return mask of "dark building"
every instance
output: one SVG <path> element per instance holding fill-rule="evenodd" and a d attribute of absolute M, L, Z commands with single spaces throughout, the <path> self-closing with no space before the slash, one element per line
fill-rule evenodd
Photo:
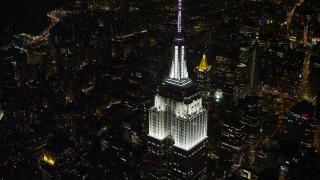
<path fill-rule="evenodd" d="M 315 111 L 315 115 L 318 119 L 320 116 L 320 91 L 317 92 L 316 101 Z"/>
<path fill-rule="evenodd" d="M 257 41 L 255 41 L 254 43 L 253 41 L 252 47 L 250 50 L 250 55 L 251 53 L 248 63 L 248 68 L 250 87 L 251 92 L 254 96 L 256 94 L 260 79 L 260 70 L 259 72 L 260 66 L 260 61 L 258 58 L 258 50 L 259 46 Z"/>
<path fill-rule="evenodd" d="M 232 103 L 234 98 L 235 75 L 236 69 L 236 62 L 233 55 L 229 53 L 219 53 L 221 52 L 217 53 L 216 59 L 213 70 L 213 87 L 215 91 L 221 91 L 223 95 L 223 97 L 227 103 Z"/>
<path fill-rule="evenodd" d="M 245 152 L 244 152 L 246 145 L 244 141 L 246 137 L 245 130 L 245 125 L 241 123 L 238 119 L 236 119 L 234 115 L 230 114 L 226 114 L 224 121 L 222 125 L 221 135 L 221 139 L 219 143 L 220 150 L 219 157 L 220 155 L 219 162 L 219 167 L 220 167 L 229 172 L 234 170 L 237 169 L 240 165 Z"/>
<path fill-rule="evenodd" d="M 311 147 L 314 143 L 314 138 L 316 129 L 318 122 L 318 121 L 314 116 L 314 106 L 310 103 L 306 101 L 302 101 L 297 103 L 291 108 L 289 112 L 285 113 L 283 125 L 285 129 L 285 133 L 289 134 L 293 137 L 304 147 L 311 148 Z"/>
<path fill-rule="evenodd" d="M 241 98 L 245 98 L 244 97 L 249 95 L 250 93 L 250 86 L 248 70 L 247 65 L 243 64 L 245 63 L 241 63 L 236 66 L 235 80 L 234 90 L 234 94 L 233 98 L 235 102 L 236 101 Z"/>
<path fill-rule="evenodd" d="M 75 165 L 74 159 L 75 157 L 74 145 L 67 137 L 63 135 L 59 135 L 59 136 L 52 137 L 48 142 L 43 148 L 41 157 L 39 158 L 39 162 L 40 168 L 43 174 L 43 177 L 47 179 L 61 179 L 70 176 L 73 169 Z"/>

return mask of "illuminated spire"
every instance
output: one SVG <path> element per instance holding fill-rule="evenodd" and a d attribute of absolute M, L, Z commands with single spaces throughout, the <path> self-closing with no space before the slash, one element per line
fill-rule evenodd
<path fill-rule="evenodd" d="M 199 71 L 207 71 L 211 69 L 211 66 L 208 65 L 205 53 L 204 52 L 200 65 L 197 67 Z"/>
<path fill-rule="evenodd" d="M 185 44 L 185 40 L 182 33 L 182 27 L 181 23 L 182 19 L 181 17 L 182 11 L 182 0 L 178 0 L 178 4 L 177 27 L 177 33 L 174 39 L 174 43 L 173 58 L 171 64 L 169 79 L 166 80 L 166 82 L 172 84 L 180 86 L 184 86 L 192 82 L 191 81 L 190 78 L 189 80 L 187 69 L 185 57 L 185 52 L 186 52 L 184 44 Z"/>
<path fill-rule="evenodd" d="M 181 24 L 182 18 L 181 20 L 182 8 L 182 0 L 178 0 L 178 11 L 177 26 L 177 32 L 180 33 L 181 33 L 182 25 Z"/>

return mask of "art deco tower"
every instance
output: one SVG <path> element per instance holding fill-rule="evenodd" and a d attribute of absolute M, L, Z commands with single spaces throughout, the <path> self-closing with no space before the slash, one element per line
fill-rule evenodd
<path fill-rule="evenodd" d="M 202 106 L 202 100 L 201 93 L 188 76 L 185 55 L 185 40 L 181 31 L 182 27 L 181 24 L 182 0 L 178 0 L 178 8 L 177 33 L 173 42 L 173 57 L 169 76 L 157 90 L 154 101 L 154 106 L 149 109 L 149 123 L 148 146 L 148 151 L 150 158 L 151 165 L 148 174 L 148 179 L 206 179 L 206 164 L 207 128 L 207 111 Z"/>

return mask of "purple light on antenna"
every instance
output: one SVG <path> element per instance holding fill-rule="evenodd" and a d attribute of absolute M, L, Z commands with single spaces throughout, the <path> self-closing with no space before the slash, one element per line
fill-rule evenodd
<path fill-rule="evenodd" d="M 178 0 L 178 21 L 177 19 L 178 22 L 177 23 L 178 33 L 182 32 L 181 31 L 181 18 L 182 4 L 182 0 Z"/>

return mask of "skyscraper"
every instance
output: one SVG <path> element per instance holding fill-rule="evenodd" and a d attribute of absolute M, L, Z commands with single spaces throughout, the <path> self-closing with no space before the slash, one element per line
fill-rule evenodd
<path fill-rule="evenodd" d="M 211 73 L 211 67 L 212 66 L 208 65 L 207 60 L 205 53 L 204 53 L 202 57 L 202 59 L 199 66 L 196 67 L 197 78 L 196 81 L 199 87 L 201 88 L 203 97 L 204 99 L 204 103 L 209 103 L 212 96 L 211 94 L 212 89 L 212 85 L 210 77 Z"/>
<path fill-rule="evenodd" d="M 227 52 L 219 52 L 218 54 L 217 52 L 215 64 L 213 70 L 213 79 L 212 77 L 213 85 L 213 89 L 218 92 L 216 93 L 222 92 L 223 97 L 224 101 L 228 104 L 233 104 L 234 95 L 235 79 L 236 66 L 237 64 L 234 55 Z"/>
<path fill-rule="evenodd" d="M 44 179 L 63 179 L 67 177 L 70 177 L 75 170 L 75 164 L 77 164 L 75 161 L 75 157 L 74 143 L 68 139 L 68 137 L 63 134 L 61 135 L 55 136 L 49 139 L 47 144 L 43 147 L 41 157 L 40 155 L 39 162 L 39 166 L 42 173 Z"/>
<path fill-rule="evenodd" d="M 182 5 L 182 0 L 178 0 L 177 33 L 173 42 L 173 57 L 169 76 L 156 91 L 154 106 L 149 109 L 149 122 L 148 145 L 148 150 L 151 164 L 148 175 L 148 179 L 205 179 L 206 175 L 206 157 L 207 135 L 207 111 L 202 106 L 202 100 L 201 93 L 188 76 L 185 55 L 185 40 L 182 31 L 181 21 Z"/>

